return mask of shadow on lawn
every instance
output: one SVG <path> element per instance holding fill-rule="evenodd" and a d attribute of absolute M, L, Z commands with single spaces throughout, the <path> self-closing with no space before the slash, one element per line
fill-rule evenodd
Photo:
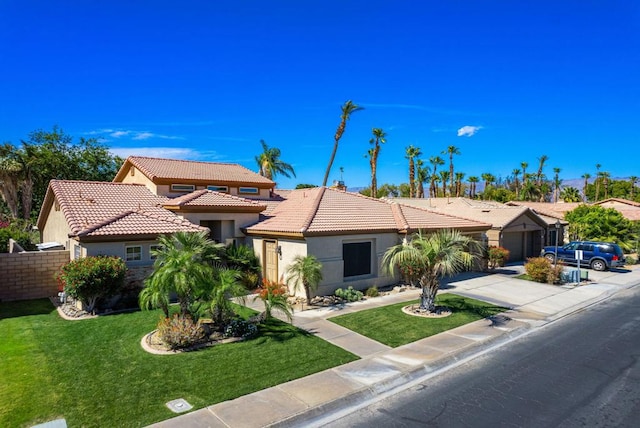
<path fill-rule="evenodd" d="M 38 299 L 36 300 L 28 300 L 5 302 L 0 302 L 0 320 L 5 319 L 27 316 L 49 314 L 55 310 L 55 308 L 49 299 Z"/>
<path fill-rule="evenodd" d="M 474 304 L 463 297 L 452 295 L 448 295 L 446 301 L 441 303 L 449 308 L 454 312 L 464 312 L 477 315 L 483 318 L 488 318 L 490 319 L 503 312 L 509 310 L 509 308 L 490 305 L 491 306 L 486 306 Z"/>
<path fill-rule="evenodd" d="M 292 325 L 276 319 L 271 319 L 262 323 L 259 327 L 260 335 L 254 340 L 256 344 L 262 344 L 267 338 L 279 342 L 284 342 L 293 338 L 303 336 L 313 336 L 312 334 L 304 330 L 298 328 Z"/>

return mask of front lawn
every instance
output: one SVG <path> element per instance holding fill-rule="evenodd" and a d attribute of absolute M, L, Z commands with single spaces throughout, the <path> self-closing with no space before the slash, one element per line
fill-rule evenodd
<path fill-rule="evenodd" d="M 506 311 L 509 309 L 473 299 L 448 293 L 437 295 L 436 304 L 450 308 L 453 312 L 450 316 L 439 318 L 425 318 L 406 314 L 402 311 L 402 307 L 412 304 L 416 304 L 420 301 L 406 302 L 357 312 L 329 318 L 333 322 L 365 336 L 392 347 L 396 347 L 446 331 L 477 320 Z"/>
<path fill-rule="evenodd" d="M 263 327 L 258 338 L 175 355 L 151 355 L 140 347 L 140 339 L 153 329 L 161 315 L 160 311 L 138 312 L 107 316 L 79 321 L 67 321 L 60 318 L 48 300 L 0 303 L 0 427 L 28 426 L 58 418 L 65 418 L 69 427 L 143 426 L 175 416 L 164 404 L 176 398 L 184 398 L 196 409 L 227 400 L 352 361 L 358 357 L 285 323 L 274 321 Z"/>

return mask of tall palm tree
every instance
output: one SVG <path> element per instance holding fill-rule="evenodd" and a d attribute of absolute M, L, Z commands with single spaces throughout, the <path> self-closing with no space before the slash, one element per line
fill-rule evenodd
<path fill-rule="evenodd" d="M 454 146 L 448 146 L 447 150 L 443 151 L 442 154 L 448 154 L 449 156 L 450 163 L 449 164 L 449 173 L 451 182 L 450 185 L 450 192 L 451 196 L 453 194 L 454 186 L 454 173 L 453 156 L 456 155 L 460 155 L 460 152 L 458 148 Z"/>
<path fill-rule="evenodd" d="M 475 198 L 476 194 L 477 183 L 480 181 L 479 177 L 475 176 L 470 176 L 467 180 L 470 184 L 470 198 Z"/>
<path fill-rule="evenodd" d="M 441 171 L 440 172 L 440 177 L 442 184 L 442 193 L 443 197 L 447 197 L 447 185 L 449 180 L 449 176 L 450 172 L 445 170 Z M 450 191 L 449 194 L 450 196 Z"/>
<path fill-rule="evenodd" d="M 559 179 L 559 174 L 561 171 L 561 169 L 557 167 L 553 167 L 554 175 L 554 202 L 556 203 L 558 202 L 559 194 L 559 190 L 561 183 L 562 180 Z"/>
<path fill-rule="evenodd" d="M 372 130 L 373 138 L 370 139 L 370 144 L 373 144 L 373 148 L 368 151 L 369 156 L 371 171 L 371 195 L 373 198 L 377 198 L 377 162 L 380 149 L 380 145 L 386 143 L 386 133 L 380 128 L 373 128 Z"/>
<path fill-rule="evenodd" d="M 327 168 L 324 177 L 322 186 L 325 187 L 327 183 L 328 179 L 337 151 L 339 142 L 343 135 L 345 131 L 347 122 L 350 118 L 351 114 L 355 112 L 363 109 L 363 107 L 358 106 L 348 99 L 341 108 L 341 119 L 338 127 L 334 136 L 334 145 Z"/>
<path fill-rule="evenodd" d="M 600 172 L 601 164 L 598 163 L 595 165 L 596 169 L 596 173 L 594 181 L 595 181 L 595 202 L 599 201 L 600 180 Z"/>
<path fill-rule="evenodd" d="M 586 173 L 582 175 L 582 177 L 584 180 L 582 192 L 583 194 L 583 202 L 587 202 L 587 191 L 588 181 L 591 176 L 589 173 Z"/>
<path fill-rule="evenodd" d="M 542 184 L 543 171 L 546 161 L 550 158 L 546 155 L 542 155 L 542 156 L 538 158 L 539 164 L 538 169 L 536 175 L 536 183 L 539 188 Z"/>
<path fill-rule="evenodd" d="M 518 178 L 521 171 L 517 168 L 514 168 L 512 172 L 514 176 L 514 178 L 515 184 L 514 182 L 515 188 L 515 196 L 516 200 L 518 199 L 519 195 L 519 178 Z"/>
<path fill-rule="evenodd" d="M 207 230 L 195 233 L 179 232 L 172 235 L 164 235 L 159 238 L 159 248 L 152 253 L 156 256 L 153 273 L 145 280 L 145 287 L 141 292 L 139 298 L 140 306 L 144 309 L 160 307 L 168 318 L 168 310 L 169 294 L 175 294 L 180 307 L 180 312 L 183 316 L 194 315 L 194 305 L 212 286 L 214 271 L 209 261 L 214 255 L 216 246 L 209 238 Z"/>
<path fill-rule="evenodd" d="M 431 197 L 437 197 L 437 188 L 436 181 L 439 177 L 437 173 L 437 167 L 444 165 L 444 160 L 438 156 L 433 156 L 429 158 L 429 162 L 433 167 L 431 174 L 430 193 Z"/>
<path fill-rule="evenodd" d="M 415 158 L 419 157 L 422 154 L 420 148 L 411 145 L 406 148 L 405 158 L 409 160 L 409 179 L 410 193 L 409 197 L 412 198 L 415 196 Z"/>
<path fill-rule="evenodd" d="M 481 252 L 481 246 L 477 241 L 454 230 L 441 230 L 426 236 L 420 231 L 412 237 L 410 241 L 389 248 L 385 253 L 382 259 L 382 267 L 384 272 L 388 274 L 394 274 L 398 266 L 409 265 L 419 270 L 419 282 L 422 290 L 420 302 L 420 309 L 427 312 L 436 312 L 435 300 L 440 284 L 440 280 L 445 277 L 454 275 L 464 270 L 471 268 Z"/>
<path fill-rule="evenodd" d="M 259 174 L 271 180 L 273 180 L 278 173 L 289 178 L 291 175 L 296 176 L 294 169 L 291 165 L 285 162 L 280 159 L 281 153 L 280 149 L 273 147 L 269 147 L 264 140 L 260 140 L 263 151 L 260 155 L 256 156 L 255 159 L 259 167 Z"/>
<path fill-rule="evenodd" d="M 605 199 L 608 199 L 609 195 L 609 187 L 610 181 L 609 181 L 611 176 L 609 172 L 608 172 L 602 171 L 604 172 L 601 172 L 602 181 L 604 189 L 605 195 Z"/>
<path fill-rule="evenodd" d="M 523 179 L 522 180 L 524 186 L 524 183 L 528 178 L 529 177 L 526 172 L 527 166 L 528 168 L 528 163 L 524 161 L 522 161 L 520 165 L 522 169 L 522 175 Z"/>
<path fill-rule="evenodd" d="M 287 285 L 291 285 L 295 293 L 301 285 L 305 292 L 307 303 L 311 302 L 311 293 L 316 290 L 323 278 L 322 271 L 322 265 L 315 256 L 311 255 L 304 256 L 302 255 L 297 255 L 294 259 L 292 264 L 286 269 L 287 277 Z"/>

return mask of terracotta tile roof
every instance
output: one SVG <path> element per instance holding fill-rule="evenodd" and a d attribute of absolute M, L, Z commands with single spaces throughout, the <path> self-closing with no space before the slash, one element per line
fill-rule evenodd
<path fill-rule="evenodd" d="M 179 218 L 159 206 L 168 199 L 155 195 L 143 185 L 118 183 L 62 180 L 51 180 L 38 221 L 38 226 L 42 229 L 46 211 L 57 201 L 70 229 L 70 235 L 76 236 L 135 235 L 169 233 L 180 230 L 187 231 L 201 230 L 201 228 Z"/>
<path fill-rule="evenodd" d="M 398 205 L 393 202 L 370 198 L 359 194 L 322 187 L 316 188 L 293 190 L 286 199 L 274 208 L 270 217 L 246 229 L 249 234 L 270 233 L 278 233 L 304 235 L 321 235 L 378 232 L 394 232 L 415 231 L 419 229 L 450 228 L 473 230 L 486 230 L 491 226 L 484 223 L 411 207 Z"/>
<path fill-rule="evenodd" d="M 510 201 L 506 203 L 506 205 L 515 206 L 525 206 L 540 214 L 559 219 L 564 219 L 564 214 L 567 212 L 572 210 L 583 203 L 556 203 L 540 202 L 518 201 Z"/>
<path fill-rule="evenodd" d="M 200 182 L 207 184 L 235 183 L 259 186 L 263 188 L 271 188 L 275 186 L 274 182 L 238 164 L 194 161 L 156 158 L 135 156 L 129 156 L 116 175 L 113 181 L 121 181 L 131 165 L 135 166 L 139 170 L 153 182 L 179 181 L 186 182 Z"/>
<path fill-rule="evenodd" d="M 253 200 L 239 197 L 219 192 L 203 189 L 175 198 L 167 200 L 162 206 L 168 209 L 197 208 L 212 210 L 222 210 L 229 211 L 229 209 L 240 209 L 244 212 L 260 212 L 265 210 L 268 206 L 261 200 Z"/>

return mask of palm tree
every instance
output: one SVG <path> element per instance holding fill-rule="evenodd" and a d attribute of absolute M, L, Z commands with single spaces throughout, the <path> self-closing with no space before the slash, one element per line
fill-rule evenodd
<path fill-rule="evenodd" d="M 419 148 L 411 145 L 406 148 L 406 153 L 405 158 L 409 160 L 409 182 L 410 190 L 409 188 L 410 193 L 409 197 L 413 198 L 415 194 L 415 158 L 420 156 L 422 154 Z"/>
<path fill-rule="evenodd" d="M 604 189 L 605 193 L 605 199 L 608 199 L 609 195 L 609 185 L 610 173 L 608 172 L 602 171 L 601 174 Z"/>
<path fill-rule="evenodd" d="M 596 167 L 595 184 L 595 201 L 596 203 L 599 199 L 600 173 L 599 169 L 600 171 L 601 164 L 598 163 L 594 166 Z"/>
<path fill-rule="evenodd" d="M 560 196 L 563 201 L 567 203 L 574 202 L 579 202 L 582 200 L 580 196 L 580 192 L 577 188 L 573 187 L 564 187 L 561 192 L 561 196 Z"/>
<path fill-rule="evenodd" d="M 637 183 L 638 177 L 636 176 L 631 176 L 629 177 L 630 185 L 630 200 L 634 200 L 634 192 L 636 181 Z"/>
<path fill-rule="evenodd" d="M 450 172 L 448 171 L 440 171 L 440 177 L 442 184 L 442 191 L 443 197 L 447 197 L 447 191 L 446 187 L 449 180 L 449 176 Z"/>
<path fill-rule="evenodd" d="M 214 271 L 212 285 L 203 297 L 207 301 L 208 308 L 211 318 L 215 324 L 221 327 L 225 325 L 229 319 L 234 315 L 233 305 L 229 297 L 241 297 L 241 301 L 246 292 L 246 288 L 241 281 L 242 277 L 242 273 L 234 269 L 222 268 Z"/>
<path fill-rule="evenodd" d="M 589 173 L 586 173 L 582 175 L 583 180 L 584 178 L 583 191 L 582 189 L 583 197 L 583 202 L 587 202 L 587 191 L 588 181 L 591 176 Z"/>
<path fill-rule="evenodd" d="M 470 198 L 475 198 L 476 194 L 476 190 L 477 184 L 480 180 L 479 177 L 475 176 L 470 176 L 467 180 L 470 184 Z"/>
<path fill-rule="evenodd" d="M 325 187 L 327 183 L 328 179 L 337 151 L 339 142 L 343 135 L 346 128 L 346 123 L 350 118 L 351 114 L 355 112 L 363 109 L 363 107 L 359 107 L 350 100 L 347 100 L 341 108 L 342 113 L 341 116 L 341 120 L 339 125 L 334 136 L 334 145 L 327 168 L 324 177 L 322 186 Z"/>
<path fill-rule="evenodd" d="M 420 310 L 428 312 L 436 312 L 435 300 L 440 284 L 440 280 L 445 277 L 454 275 L 464 270 L 471 268 L 481 252 L 481 246 L 477 241 L 454 230 L 441 230 L 429 235 L 424 235 L 421 231 L 414 235 L 409 242 L 396 245 L 387 250 L 382 259 L 383 271 L 388 274 L 393 274 L 398 266 L 409 265 L 417 268 L 419 272 L 419 282 L 422 290 L 420 302 Z"/>
<path fill-rule="evenodd" d="M 465 176 L 465 173 L 461 172 L 456 172 L 455 175 L 455 183 L 456 197 L 460 197 L 462 193 L 462 182 Z"/>
<path fill-rule="evenodd" d="M 380 149 L 380 144 L 386 143 L 386 133 L 380 128 L 372 128 L 373 139 L 372 137 L 369 142 L 375 146 L 368 151 L 370 163 L 371 171 L 371 195 L 373 198 L 377 198 L 377 179 L 376 175 L 377 171 L 377 162 Z"/>
<path fill-rule="evenodd" d="M 483 195 L 482 199 L 485 199 L 484 194 L 487 190 L 488 187 L 492 185 L 492 183 L 494 183 L 496 179 L 494 175 L 490 173 L 482 173 L 480 177 L 484 180 L 484 184 Z"/>
<path fill-rule="evenodd" d="M 433 156 L 429 158 L 429 162 L 433 167 L 431 174 L 430 193 L 431 197 L 437 197 L 437 187 L 436 182 L 439 177 L 437 174 L 437 167 L 445 164 L 444 160 L 438 156 Z"/>
<path fill-rule="evenodd" d="M 294 259 L 292 264 L 287 269 L 287 285 L 293 284 L 294 295 L 301 284 L 304 289 L 307 302 L 308 304 L 311 300 L 311 292 L 316 290 L 322 280 L 322 265 L 315 256 L 311 255 L 303 256 L 298 254 Z"/>
<path fill-rule="evenodd" d="M 139 301 L 141 308 L 145 309 L 161 307 L 166 317 L 169 315 L 168 310 L 169 294 L 175 293 L 180 307 L 180 312 L 183 316 L 194 315 L 194 303 L 204 295 L 212 286 L 214 271 L 209 261 L 214 257 L 215 245 L 208 237 L 207 231 L 193 233 L 183 232 L 178 232 L 172 235 L 164 235 L 159 238 L 159 248 L 152 253 L 157 257 L 154 263 L 154 270 L 145 281 L 145 288 L 140 292 Z"/>
<path fill-rule="evenodd" d="M 19 156 L 16 147 L 8 143 L 4 143 L 0 148 L 0 194 L 8 207 L 10 214 L 14 219 L 19 217 L 19 191 L 21 179 L 23 172 L 23 166 L 19 160 Z"/>
<path fill-rule="evenodd" d="M 519 195 L 519 180 L 518 178 L 521 171 L 517 168 L 514 168 L 512 172 L 514 176 L 515 186 L 515 196 L 516 200 L 518 199 Z"/>
<path fill-rule="evenodd" d="M 259 174 L 271 180 L 273 180 L 278 173 L 289 178 L 291 173 L 295 178 L 296 175 L 293 168 L 290 164 L 284 162 L 280 159 L 281 153 L 280 149 L 273 147 L 269 147 L 264 140 L 260 140 L 263 151 L 260 155 L 256 156 L 255 159 L 259 167 Z"/>
<path fill-rule="evenodd" d="M 543 155 L 539 158 L 538 159 L 539 163 L 538 170 L 536 174 L 536 183 L 538 187 L 541 187 L 542 183 L 543 171 L 546 161 L 550 158 L 546 155 Z"/>
<path fill-rule="evenodd" d="M 447 150 L 443 151 L 442 154 L 448 154 L 450 162 L 449 167 L 449 173 L 451 182 L 450 187 L 450 192 L 451 196 L 453 194 L 454 186 L 454 172 L 453 159 L 453 155 L 460 155 L 460 152 L 458 148 L 454 146 L 448 146 Z"/>
<path fill-rule="evenodd" d="M 424 184 L 429 178 L 429 169 L 423 166 L 424 162 L 421 158 L 416 161 L 416 187 L 417 185 L 416 196 L 418 198 L 424 198 L 425 194 L 424 193 Z"/>
<path fill-rule="evenodd" d="M 561 171 L 561 169 L 557 167 L 553 167 L 554 175 L 554 202 L 556 203 L 558 202 L 559 194 L 559 190 L 562 180 L 559 179 L 559 174 Z"/>
<path fill-rule="evenodd" d="M 522 170 L 522 174 L 523 180 L 522 178 L 523 186 L 528 177 L 529 177 L 526 172 L 527 166 L 528 168 L 528 163 L 524 161 L 522 161 L 520 165 L 521 165 Z"/>

